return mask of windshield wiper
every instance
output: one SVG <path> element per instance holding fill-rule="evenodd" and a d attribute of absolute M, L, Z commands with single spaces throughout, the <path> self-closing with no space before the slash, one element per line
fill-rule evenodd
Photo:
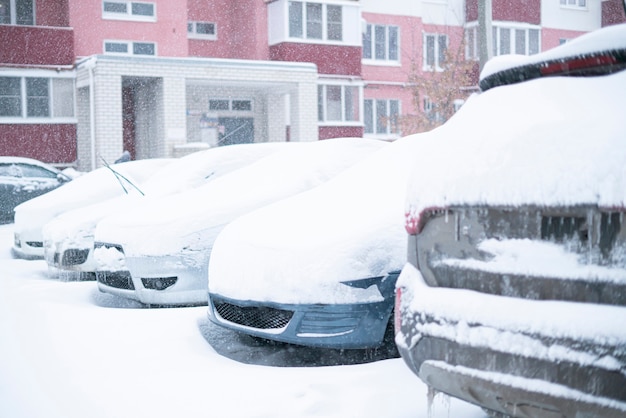
<path fill-rule="evenodd" d="M 125 181 L 143 196 L 145 196 L 145 195 L 134 183 L 111 167 L 101 155 L 100 157 L 105 167 L 109 169 L 114 175 L 118 181 L 120 185 L 126 194 L 128 194 L 129 193 L 127 189 L 124 185 L 123 181 Z"/>

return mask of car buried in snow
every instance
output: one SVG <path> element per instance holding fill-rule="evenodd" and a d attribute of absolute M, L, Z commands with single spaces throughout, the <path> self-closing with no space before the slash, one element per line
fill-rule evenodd
<path fill-rule="evenodd" d="M 214 240 L 226 224 L 247 212 L 318 186 L 358 161 L 389 144 L 382 141 L 360 138 L 336 138 L 327 140 L 288 143 L 287 148 L 220 178 L 202 187 L 179 194 L 170 199 L 162 199 L 139 206 L 128 212 L 104 218 L 98 225 L 95 234 L 96 241 L 94 255 L 97 265 L 96 277 L 101 291 L 135 300 L 148 305 L 207 305 L 207 269 Z"/>
<path fill-rule="evenodd" d="M 58 273 L 83 276 L 91 279 L 95 274 L 95 265 L 93 261 L 94 232 L 98 222 L 105 217 L 112 214 L 126 211 L 144 201 L 163 196 L 167 196 L 206 184 L 230 172 L 253 162 L 283 148 L 285 143 L 260 143 L 217 147 L 195 152 L 177 159 L 132 161 L 101 168 L 85 175 L 87 181 L 80 184 L 81 193 L 77 196 L 68 197 L 65 204 L 56 200 L 43 202 L 33 208 L 24 215 L 24 228 L 20 232 L 23 236 L 31 219 L 30 225 L 37 225 L 41 230 L 40 234 L 43 240 L 43 254 L 48 265 Z M 101 180 L 96 184 L 90 178 L 102 169 L 101 176 L 119 176 L 120 184 L 113 184 L 109 178 L 105 186 Z M 54 212 L 52 208 L 65 210 L 49 221 L 49 215 Z M 41 218 L 48 220 L 42 227 L 32 221 Z M 68 210 L 69 203 L 79 201 L 80 205 L 74 205 L 74 209 Z"/>
<path fill-rule="evenodd" d="M 392 314 L 396 278 L 406 259 L 406 239 L 403 227 L 405 184 L 411 169 L 412 155 L 420 149 L 420 136 L 401 138 L 353 166 L 330 181 L 310 191 L 242 216 L 227 226 L 218 237 L 214 245 L 209 266 L 209 319 L 220 326 L 259 338 L 307 346 L 341 349 L 359 349 L 376 350 L 383 355 L 397 355 L 393 341 Z"/>
<path fill-rule="evenodd" d="M 39 259 L 44 259 L 43 231 L 44 225 L 62 213 L 116 196 L 123 195 L 126 187 L 130 187 L 126 180 L 130 179 L 138 185 L 142 185 L 144 181 L 172 160 L 166 159 L 150 159 L 146 160 L 134 161 L 119 164 L 113 164 L 108 167 L 103 167 L 80 175 L 72 181 L 50 192 L 18 205 L 15 209 L 14 242 L 12 253 L 16 258 Z"/>
<path fill-rule="evenodd" d="M 626 90 L 626 25 L 617 25 L 592 32 L 562 46 L 523 60 L 504 58 L 487 64 L 481 73 L 483 92 L 472 97 L 441 130 L 439 141 L 425 141 L 422 154 L 417 154 L 407 194 L 408 261 L 396 285 L 396 342 L 401 355 L 411 370 L 433 389 L 477 404 L 496 416 L 535 417 L 626 417 L 626 185 L 626 130 L 623 119 L 623 94 Z M 436 169 L 439 174 L 429 179 L 424 175 Z M 493 85 L 485 80 L 501 80 Z"/>
<path fill-rule="evenodd" d="M 0 156 L 0 223 L 7 223 L 14 222 L 15 208 L 24 202 L 40 196 L 57 188 L 62 185 L 68 183 L 71 179 L 60 171 L 53 167 L 47 164 L 37 160 L 23 157 Z"/>

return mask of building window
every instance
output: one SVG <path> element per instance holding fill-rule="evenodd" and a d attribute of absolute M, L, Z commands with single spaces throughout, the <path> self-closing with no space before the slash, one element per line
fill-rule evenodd
<path fill-rule="evenodd" d="M 439 34 L 424 34 L 423 62 L 424 70 L 441 70 L 445 62 L 445 58 L 448 44 L 448 39 L 447 35 Z"/>
<path fill-rule="evenodd" d="M 492 30 L 493 56 L 511 54 L 532 55 L 539 52 L 539 29 L 529 28 L 510 28 L 493 26 Z"/>
<path fill-rule="evenodd" d="M 103 18 L 108 19 L 136 20 L 145 21 L 156 21 L 156 7 L 155 3 L 147 2 L 112 1 L 103 1 Z"/>
<path fill-rule="evenodd" d="M 429 122 L 434 123 L 443 123 L 444 119 L 437 107 L 436 103 L 432 102 L 427 96 L 423 100 L 423 104 L 424 112 Z"/>
<path fill-rule="evenodd" d="M 0 24 L 25 25 L 34 25 L 34 0 L 0 0 Z"/>
<path fill-rule="evenodd" d="M 492 33 L 493 55 L 515 54 L 528 55 L 533 55 L 540 51 L 539 29 L 519 27 L 512 28 L 493 26 Z M 466 52 L 466 59 L 479 59 L 477 27 L 466 28 L 465 32 Z"/>
<path fill-rule="evenodd" d="M 360 118 L 360 87 L 354 86 L 335 84 L 329 84 L 327 85 L 318 85 L 318 120 L 321 122 L 358 122 Z"/>
<path fill-rule="evenodd" d="M 560 5 L 566 7 L 579 8 L 583 8 L 584 10 L 587 6 L 586 7 L 587 1 L 585 0 L 560 0 Z"/>
<path fill-rule="evenodd" d="M 0 117 L 23 118 L 66 118 L 74 116 L 74 80 L 69 78 L 25 77 L 0 77 Z"/>
<path fill-rule="evenodd" d="M 216 28 L 216 24 L 211 22 L 203 22 L 189 21 L 187 26 L 188 28 L 188 37 L 190 38 L 209 39 L 213 40 L 217 39 Z"/>
<path fill-rule="evenodd" d="M 398 36 L 399 30 L 397 26 L 377 25 L 367 24 L 363 37 L 363 59 L 373 59 L 379 61 L 389 61 L 398 62 L 398 55 L 399 45 Z"/>
<path fill-rule="evenodd" d="M 156 56 L 156 43 L 144 42 L 120 41 L 105 41 L 104 46 L 104 52 L 108 54 L 136 55 Z"/>
<path fill-rule="evenodd" d="M 289 1 L 289 36 L 292 38 L 302 38 L 320 40 L 339 41 L 343 41 L 343 20 L 342 7 L 340 6 L 306 2 Z"/>
<path fill-rule="evenodd" d="M 399 130 L 397 124 L 400 111 L 399 110 L 400 104 L 399 100 L 368 99 L 364 101 L 364 134 L 380 134 L 385 135 L 398 134 Z"/>
<path fill-rule="evenodd" d="M 49 79 L 45 78 L 26 78 L 26 90 L 27 112 L 27 117 L 46 117 L 50 116 L 49 84 Z"/>
<path fill-rule="evenodd" d="M 229 111 L 248 112 L 252 111 L 252 100 L 248 99 L 209 99 L 209 111 Z"/>

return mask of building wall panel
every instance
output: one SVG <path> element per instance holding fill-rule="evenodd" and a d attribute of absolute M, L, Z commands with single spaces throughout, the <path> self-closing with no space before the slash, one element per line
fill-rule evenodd
<path fill-rule="evenodd" d="M 32 158 L 50 163 L 71 164 L 77 160 L 76 125 L 72 124 L 0 124 L 0 155 L 8 155 Z"/>
<path fill-rule="evenodd" d="M 312 44 L 304 43 L 283 43 L 270 47 L 270 60 L 285 61 L 308 62 L 316 64 L 318 68 L 318 72 L 322 74 L 329 74 L 359 76 L 361 75 L 361 47 L 356 47 Z"/>
<path fill-rule="evenodd" d="M 0 63 L 22 65 L 61 66 L 73 65 L 75 57 L 74 52 L 74 32 L 68 28 L 60 28 L 33 26 L 0 25 L 0 45 L 4 45 L 0 50 Z"/>

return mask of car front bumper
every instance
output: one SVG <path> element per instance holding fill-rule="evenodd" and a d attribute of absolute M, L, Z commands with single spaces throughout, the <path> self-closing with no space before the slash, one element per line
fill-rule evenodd
<path fill-rule="evenodd" d="M 96 267 L 93 257 L 93 248 L 84 247 L 80 247 L 73 245 L 68 245 L 63 242 L 46 242 L 44 245 L 44 258 L 49 266 L 62 270 L 76 272 L 93 273 Z"/>
<path fill-rule="evenodd" d="M 14 232 L 14 243 L 12 247 L 12 253 L 15 258 L 28 259 L 44 259 L 44 247 L 42 237 L 29 234 Z"/>
<path fill-rule="evenodd" d="M 360 349 L 373 348 L 382 345 L 393 307 L 393 298 L 388 298 L 378 302 L 347 304 L 286 304 L 233 300 L 209 293 L 208 317 L 211 321 L 221 326 L 257 337 L 305 346 L 342 349 Z"/>
<path fill-rule="evenodd" d="M 125 261 L 131 276 L 134 288 L 134 299 L 146 304 L 155 305 L 207 305 L 208 279 L 208 257 L 200 257 L 192 261 L 187 257 L 180 255 L 168 255 L 166 256 L 126 256 Z"/>
<path fill-rule="evenodd" d="M 406 265 L 398 284 L 399 293 L 396 341 L 400 354 L 412 371 L 433 388 L 500 413 L 521 417 L 542 416 L 592 416 L 617 417 L 626 415 L 626 335 L 600 318 L 611 318 L 617 322 L 626 321 L 626 313 L 623 308 L 562 301 L 529 300 L 485 294 L 471 290 L 429 287 L 415 267 Z M 516 318 L 511 312 L 520 312 Z"/>

